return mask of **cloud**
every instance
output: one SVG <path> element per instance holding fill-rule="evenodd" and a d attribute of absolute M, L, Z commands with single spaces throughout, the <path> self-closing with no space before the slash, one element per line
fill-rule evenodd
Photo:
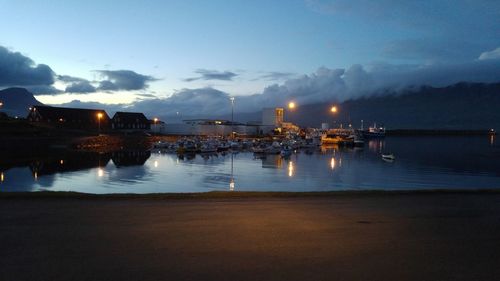
<path fill-rule="evenodd" d="M 335 69 L 320 67 L 313 73 L 288 79 L 282 83 L 276 83 L 265 88 L 261 93 L 248 96 L 235 96 L 235 110 L 240 113 L 260 111 L 263 107 L 284 106 L 292 99 L 300 105 L 329 102 L 342 102 L 346 100 L 398 92 L 406 89 L 424 86 L 442 87 L 461 82 L 480 82 L 491 83 L 500 81 L 500 60 L 476 60 L 468 63 L 452 64 L 408 65 L 398 65 L 381 63 L 364 66 L 356 64 L 346 69 L 341 68 Z M 132 104 L 124 105 L 105 105 L 97 103 L 83 103 L 75 101 L 67 105 L 77 107 L 103 108 L 109 110 L 111 114 L 119 110 L 142 112 L 150 118 L 154 116 L 164 117 L 168 120 L 196 117 L 205 118 L 227 115 L 231 112 L 230 94 L 216 89 L 207 87 L 198 89 L 184 89 L 176 92 L 169 97 L 138 100 Z"/>
<path fill-rule="evenodd" d="M 105 80 L 100 81 L 97 90 L 111 91 L 122 90 L 142 90 L 147 88 L 149 82 L 156 81 L 157 79 L 151 76 L 139 74 L 131 70 L 96 70 Z"/>
<path fill-rule="evenodd" d="M 62 93 L 64 92 L 52 86 L 48 85 L 37 85 L 35 86 L 24 86 L 27 90 L 36 95 L 57 95 Z"/>
<path fill-rule="evenodd" d="M 54 104 L 54 106 L 64 107 L 75 108 L 96 109 L 103 109 L 112 117 L 113 114 L 118 111 L 122 111 L 127 110 L 127 108 L 131 105 L 123 104 L 105 104 L 97 102 L 85 102 L 78 100 L 73 100 L 73 101 L 66 103 L 58 104 Z"/>
<path fill-rule="evenodd" d="M 65 92 L 70 93 L 91 93 L 96 92 L 96 88 L 88 81 L 81 81 L 79 82 L 75 82 L 66 87 Z"/>
<path fill-rule="evenodd" d="M 498 59 L 500 59 L 500 47 L 497 48 L 491 51 L 488 51 L 481 53 L 478 59 L 481 60 Z"/>
<path fill-rule="evenodd" d="M 82 78 L 66 75 L 57 75 L 56 77 L 59 81 L 67 83 L 84 82 L 88 82 L 88 80 Z"/>
<path fill-rule="evenodd" d="M 285 80 L 293 77 L 297 75 L 296 73 L 288 72 L 281 72 L 274 71 L 270 72 L 266 72 L 263 74 L 254 79 L 253 81 L 260 80 L 274 81 L 281 80 Z"/>
<path fill-rule="evenodd" d="M 194 72 L 201 75 L 197 77 L 187 78 L 182 81 L 189 82 L 190 82 L 198 80 L 216 80 L 231 81 L 235 77 L 239 75 L 233 72 L 227 71 L 220 72 L 222 71 L 220 71 L 203 69 L 198 69 Z"/>
<path fill-rule="evenodd" d="M 29 86 L 52 85 L 54 82 L 54 73 L 50 67 L 44 64 L 37 64 L 31 59 L 18 52 L 12 52 L 0 45 L 0 87 L 19 86 Z"/>

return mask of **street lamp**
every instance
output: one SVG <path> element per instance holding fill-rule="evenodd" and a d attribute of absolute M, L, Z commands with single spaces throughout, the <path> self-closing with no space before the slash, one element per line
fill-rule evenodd
<path fill-rule="evenodd" d="M 293 101 L 292 101 L 288 103 L 288 108 L 291 110 L 295 109 L 296 105 L 297 104 Z"/>
<path fill-rule="evenodd" d="M 231 105 L 231 138 L 234 139 L 234 102 L 235 98 L 234 97 L 230 97 Z"/>
<path fill-rule="evenodd" d="M 100 128 L 100 122 L 103 116 L 103 115 L 100 111 L 97 115 L 98 121 L 98 133 L 100 134 L 101 129 Z"/>
<path fill-rule="evenodd" d="M 332 105 L 334 106 L 331 106 L 330 111 L 332 114 L 336 114 L 338 111 L 338 109 L 336 105 Z M 333 125 L 332 123 L 332 127 L 333 129 Z"/>

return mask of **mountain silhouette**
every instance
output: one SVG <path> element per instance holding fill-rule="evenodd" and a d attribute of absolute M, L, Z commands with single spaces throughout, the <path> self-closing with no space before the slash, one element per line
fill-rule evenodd
<path fill-rule="evenodd" d="M 0 111 L 3 112 L 12 117 L 18 116 L 19 117 L 24 118 L 27 116 L 29 109 L 32 105 L 44 105 L 36 99 L 33 94 L 24 88 L 12 87 L 14 88 L 9 88 L 0 90 L 0 101 L 4 105 L 0 107 Z"/>

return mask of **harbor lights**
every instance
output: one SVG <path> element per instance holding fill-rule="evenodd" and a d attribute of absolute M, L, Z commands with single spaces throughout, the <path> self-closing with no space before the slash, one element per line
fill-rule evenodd
<path fill-rule="evenodd" d="M 99 135 L 101 130 L 100 127 L 100 123 L 103 116 L 103 115 L 100 111 L 97 115 L 98 121 L 98 129 Z"/>
<path fill-rule="evenodd" d="M 230 97 L 231 105 L 231 138 L 234 139 L 234 102 L 235 98 L 234 97 Z"/>

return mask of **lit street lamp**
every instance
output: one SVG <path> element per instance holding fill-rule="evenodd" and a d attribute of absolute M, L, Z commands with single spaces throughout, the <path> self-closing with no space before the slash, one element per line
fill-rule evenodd
<path fill-rule="evenodd" d="M 103 115 L 100 111 L 97 115 L 98 121 L 98 133 L 100 134 L 101 129 L 100 128 L 100 123 L 103 116 Z"/>
<path fill-rule="evenodd" d="M 333 105 L 332 107 L 331 105 L 330 112 L 334 114 L 335 114 L 339 111 L 338 110 L 337 106 Z M 332 123 L 332 127 L 333 129 L 333 125 Z"/>
<path fill-rule="evenodd" d="M 293 101 L 292 101 L 288 103 L 288 108 L 291 110 L 295 109 L 296 105 L 297 104 Z"/>

